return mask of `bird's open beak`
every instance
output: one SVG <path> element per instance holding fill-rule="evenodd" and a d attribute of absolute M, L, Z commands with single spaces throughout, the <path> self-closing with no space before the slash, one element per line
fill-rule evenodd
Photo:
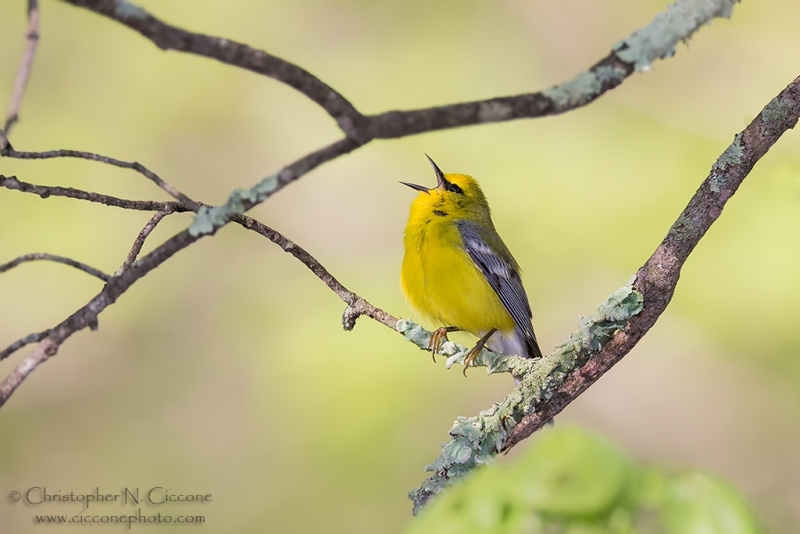
<path fill-rule="evenodd" d="M 425 154 L 432 166 L 435 172 L 437 179 L 437 188 L 442 188 L 446 187 L 449 183 L 445 178 L 443 173 L 438 167 L 434 161 L 426 154 Z M 430 194 L 431 188 L 424 186 L 401 181 L 400 183 L 409 187 L 416 190 Z"/>
<path fill-rule="evenodd" d="M 401 181 L 400 183 L 409 187 L 416 190 L 429 194 L 429 190 L 430 189 L 425 186 L 410 183 Z"/>
<path fill-rule="evenodd" d="M 433 168 L 437 178 L 437 187 L 442 188 L 446 186 L 448 182 L 444 177 L 443 173 L 432 159 L 426 153 L 425 156 L 429 161 Z"/>

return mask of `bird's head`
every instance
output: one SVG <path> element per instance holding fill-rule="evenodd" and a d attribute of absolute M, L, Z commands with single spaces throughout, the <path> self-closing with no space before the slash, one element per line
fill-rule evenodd
<path fill-rule="evenodd" d="M 477 181 L 470 176 L 462 174 L 444 174 L 433 161 L 430 157 L 427 156 L 434 170 L 437 180 L 437 186 L 430 188 L 424 186 L 405 182 L 401 183 L 420 192 L 413 202 L 411 207 L 412 213 L 416 212 L 421 215 L 427 216 L 448 217 L 458 219 L 468 219 L 472 220 L 490 218 L 490 212 L 488 203 Z"/>

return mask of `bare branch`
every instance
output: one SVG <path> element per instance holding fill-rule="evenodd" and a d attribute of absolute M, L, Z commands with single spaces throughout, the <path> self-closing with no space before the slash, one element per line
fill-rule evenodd
<path fill-rule="evenodd" d="M 610 54 L 571 80 L 544 91 L 408 111 L 391 111 L 365 117 L 340 94 L 303 69 L 260 50 L 222 38 L 193 33 L 164 23 L 141 8 L 124 0 L 65 0 L 71 4 L 89 9 L 119 22 L 137 31 L 163 49 L 181 51 L 208 57 L 272 77 L 296 89 L 316 102 L 334 118 L 347 136 L 363 144 L 373 139 L 397 138 L 420 133 L 477 124 L 547 116 L 563 113 L 588 104 L 620 84 L 635 71 L 649 71 L 652 61 L 673 55 L 677 44 L 688 39 L 701 27 L 716 17 L 729 17 L 737 0 L 677 0 L 663 12 L 658 14 L 649 25 L 616 44 Z"/>
<path fill-rule="evenodd" d="M 22 192 L 35 194 L 43 198 L 48 198 L 52 196 L 58 196 L 77 199 L 125 209 L 144 211 L 165 211 L 184 212 L 192 210 L 175 201 L 165 202 L 130 200 L 67 187 L 36 185 L 21 181 L 15 176 L 8 176 L 0 175 L 0 186 L 10 190 L 16 190 Z"/>
<path fill-rule="evenodd" d="M 50 357 L 56 354 L 58 349 L 58 345 L 48 337 L 45 337 L 33 352 L 22 361 L 6 378 L 0 385 L 0 407 L 4 404 L 6 399 L 33 370 Z"/>
<path fill-rule="evenodd" d="M 358 137 L 356 126 L 362 122 L 363 116 L 343 96 L 309 72 L 298 66 L 250 46 L 227 39 L 190 32 L 164 23 L 141 8 L 124 0 L 65 0 L 73 5 L 85 8 L 112 19 L 138 32 L 163 50 L 173 50 L 207 57 L 275 79 L 292 87 L 322 107 L 349 137 Z"/>
<path fill-rule="evenodd" d="M 76 332 L 88 327 L 92 329 L 96 328 L 98 316 L 102 311 L 114 302 L 137 281 L 156 268 L 175 254 L 207 235 L 211 235 L 238 215 L 237 211 L 246 209 L 244 205 L 235 203 L 229 200 L 228 204 L 213 209 L 203 205 L 192 226 L 196 226 L 197 220 L 205 221 L 212 226 L 207 231 L 193 232 L 191 227 L 173 236 L 148 254 L 134 263 L 120 275 L 111 278 L 101 292 L 69 317 L 50 330 L 47 337 L 49 349 L 54 355 L 60 345 Z M 248 201 L 248 209 L 258 202 L 262 202 L 275 191 L 279 184 L 285 185 L 309 172 L 318 166 L 357 148 L 360 144 L 350 139 L 344 139 L 307 155 L 288 166 L 273 176 L 274 187 L 271 191 L 264 187 L 263 181 L 252 188 L 253 198 Z M 0 408 L 4 405 L 10 396 L 35 367 L 46 359 L 37 352 L 37 357 L 30 355 L 29 367 L 25 368 L 26 372 L 14 371 L 13 376 L 9 376 L 0 388 Z M 230 195 L 236 198 L 247 193 L 240 191 Z M 361 309 L 365 307 L 359 300 L 353 304 Z M 218 219 L 209 214 L 217 209 Z"/>
<path fill-rule="evenodd" d="M 90 266 L 72 259 L 52 254 L 44 253 L 30 253 L 19 257 L 11 261 L 4 264 L 0 264 L 0 273 L 5 272 L 23 263 L 32 261 L 43 260 L 57 262 L 74 267 L 100 279 L 107 283 L 112 277 L 99 270 Z"/>
<path fill-rule="evenodd" d="M 639 270 L 631 288 L 617 293 L 626 299 L 631 295 L 641 298 L 641 308 L 630 307 L 624 324 L 619 326 L 611 339 L 596 346 L 597 337 L 587 335 L 600 321 L 590 321 L 551 354 L 539 360 L 530 361 L 521 382 L 502 403 L 476 417 L 459 419 L 450 432 L 453 439 L 443 446 L 443 452 L 429 468 L 435 474 L 424 482 L 421 488 L 410 493 L 415 511 L 450 483 L 485 462 L 487 456 L 506 451 L 550 420 L 628 353 L 653 325 L 669 303 L 676 287 L 683 264 L 710 227 L 721 214 L 723 208 L 756 163 L 787 130 L 794 127 L 800 116 L 800 76 L 776 96 L 719 157 L 710 172 L 655 252 Z M 613 319 L 613 305 L 605 315 Z M 636 305 L 634 301 L 624 302 L 618 299 L 617 303 Z"/>
<path fill-rule="evenodd" d="M 28 28 L 26 36 L 27 44 L 14 84 L 12 95 L 6 113 L 5 127 L 0 132 L 0 150 L 10 146 L 7 138 L 14 123 L 18 121 L 21 104 L 30 75 L 38 44 L 40 16 L 38 0 L 28 0 Z"/>
<path fill-rule="evenodd" d="M 9 147 L 0 152 L 2 156 L 18 159 L 33 160 L 63 158 L 74 158 L 95 161 L 122 168 L 133 170 L 149 179 L 174 198 L 193 211 L 198 211 L 201 205 L 185 195 L 138 162 L 128 162 L 89 152 L 70 150 L 55 150 L 43 152 L 31 152 L 17 151 Z"/>
<path fill-rule="evenodd" d="M 387 326 L 394 329 L 398 319 L 376 307 L 346 288 L 312 256 L 302 248 L 275 230 L 246 215 L 237 215 L 231 219 L 245 228 L 260 234 L 269 239 L 286 251 L 290 253 L 305 265 L 344 301 L 348 306 L 343 317 L 343 323 L 348 331 L 352 329 L 358 316 L 366 315 Z M 115 275 L 118 276 L 132 265 L 138 255 L 145 240 L 162 218 L 171 213 L 190 210 L 177 202 L 136 201 L 107 196 L 72 188 L 41 186 L 20 181 L 15 177 L 6 177 L 0 174 L 0 187 L 36 194 L 44 198 L 52 196 L 65 196 L 122 208 L 157 212 L 145 226 L 138 236 L 127 258 Z M 215 206 L 204 206 L 211 209 Z"/>
<path fill-rule="evenodd" d="M 7 347 L 7 348 L 0 351 L 0 362 L 23 347 L 29 344 L 41 341 L 43 339 L 51 332 L 47 329 L 46 331 L 30 334 L 18 340 Z"/>
<path fill-rule="evenodd" d="M 327 286 L 343 300 L 348 306 L 343 316 L 343 323 L 345 330 L 352 330 L 359 315 L 365 315 L 394 330 L 398 321 L 394 316 L 374 306 L 364 299 L 346 288 L 323 266 L 310 253 L 278 232 L 251 217 L 244 215 L 233 217 L 233 221 L 248 229 L 256 232 L 272 241 L 305 265 Z"/>
<path fill-rule="evenodd" d="M 118 276 L 125 272 L 134 262 L 141 251 L 142 248 L 146 239 L 164 217 L 174 212 L 172 211 L 159 211 L 149 220 L 140 232 L 134 242 L 125 260 L 118 270 L 116 271 L 115 276 Z"/>

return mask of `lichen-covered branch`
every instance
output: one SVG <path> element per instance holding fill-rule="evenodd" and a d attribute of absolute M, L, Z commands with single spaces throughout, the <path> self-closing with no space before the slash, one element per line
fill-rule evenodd
<path fill-rule="evenodd" d="M 374 115 L 363 115 L 344 97 L 309 72 L 293 64 L 262 51 L 227 39 L 194 33 L 164 23 L 143 9 L 125 0 L 64 0 L 74 5 L 88 9 L 117 21 L 137 31 L 164 50 L 175 50 L 208 57 L 268 76 L 287 84 L 313 100 L 335 119 L 348 138 L 362 145 L 374 139 L 398 138 L 425 132 L 478 124 L 555 115 L 586 105 L 620 84 L 635 71 L 648 71 L 653 61 L 673 55 L 679 42 L 688 40 L 698 29 L 717 17 L 729 17 L 737 0 L 677 0 L 645 27 L 615 44 L 610 54 L 569 81 L 539 92 L 405 111 L 390 111 Z"/>
<path fill-rule="evenodd" d="M 639 270 L 632 284 L 618 291 L 598 309 L 598 314 L 582 324 L 580 329 L 550 355 L 538 361 L 521 362 L 484 353 L 480 361 L 490 366 L 505 366 L 522 378 L 521 383 L 500 403 L 472 418 L 459 418 L 450 432 L 451 440 L 443 446 L 442 454 L 426 469 L 435 473 L 410 494 L 416 512 L 434 495 L 496 454 L 507 450 L 549 421 L 630 351 L 653 325 L 669 304 L 677 284 L 682 266 L 749 172 L 785 131 L 794 127 L 800 116 L 800 76 L 765 107 L 762 111 L 734 140 L 713 165 L 709 174 L 653 254 Z M 410 325 L 401 323 L 398 327 L 419 346 L 425 336 Z"/>
<path fill-rule="evenodd" d="M 610 54 L 569 81 L 540 92 L 406 111 L 391 111 L 367 117 L 368 138 L 395 138 L 412 134 L 477 124 L 556 115 L 587 105 L 620 84 L 635 71 L 648 71 L 653 61 L 672 56 L 679 42 L 688 40 L 697 30 L 717 17 L 730 17 L 734 6 L 739 0 L 676 0 L 663 12 L 658 14 L 650 24 L 615 44 Z"/>

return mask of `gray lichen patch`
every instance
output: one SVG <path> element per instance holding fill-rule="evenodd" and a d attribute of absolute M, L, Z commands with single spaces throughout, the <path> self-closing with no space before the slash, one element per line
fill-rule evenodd
<path fill-rule="evenodd" d="M 268 198 L 279 186 L 277 175 L 270 175 L 250 189 L 235 189 L 230 195 L 227 202 L 223 205 L 211 208 L 203 206 L 195 216 L 194 220 L 189 228 L 190 235 L 195 236 L 212 233 L 226 224 L 235 216 L 243 214 L 252 207 Z"/>
<path fill-rule="evenodd" d="M 764 108 L 761 114 L 765 122 L 769 124 L 782 123 L 788 117 L 792 115 L 793 110 L 792 105 L 779 97 L 774 97 Z"/>
<path fill-rule="evenodd" d="M 114 0 L 114 15 L 123 20 L 138 19 L 147 19 L 150 15 L 144 9 L 136 5 L 130 3 L 125 0 Z"/>
<path fill-rule="evenodd" d="M 533 360 L 483 351 L 475 363 L 484 365 L 493 372 L 510 372 L 522 377 L 520 383 L 499 403 L 473 417 L 458 417 L 450 431 L 451 441 L 444 445 L 440 456 L 425 469 L 434 473 L 419 488 L 409 493 L 415 512 L 433 495 L 477 467 L 492 461 L 517 423 L 527 414 L 535 413 L 538 406 L 549 399 L 570 373 L 581 366 L 635 315 L 641 312 L 644 298 L 629 284 L 618 290 L 603 303 L 591 317 L 581 318 L 578 329 L 550 355 Z M 430 333 L 410 321 L 398 321 L 397 329 L 421 348 L 427 347 Z M 463 358 L 466 349 L 447 342 L 454 354 L 450 357 Z"/>
<path fill-rule="evenodd" d="M 630 37 L 615 44 L 614 49 L 619 58 L 634 65 L 637 71 L 646 71 L 651 69 L 654 60 L 667 58 L 673 56 L 678 42 L 687 40 L 703 25 L 711 22 L 713 18 L 720 17 L 729 18 L 735 5 L 741 0 L 677 0 L 669 5 L 666 11 L 657 15 L 649 25 L 634 32 Z"/>
<path fill-rule="evenodd" d="M 709 180 L 709 187 L 712 192 L 717 193 L 724 189 L 728 181 L 728 177 L 726 173 L 727 168 L 731 165 L 741 163 L 743 153 L 743 147 L 741 141 L 741 134 L 737 134 L 733 141 L 712 166 L 712 171 Z"/>
<path fill-rule="evenodd" d="M 542 94 L 553 102 L 558 109 L 570 109 L 581 105 L 590 100 L 601 91 L 602 87 L 601 80 L 594 71 L 588 70 L 582 72 L 571 80 L 546 90 Z M 604 77 L 610 73 L 604 71 Z"/>
<path fill-rule="evenodd" d="M 692 219 L 683 214 L 681 214 L 671 228 L 669 234 L 678 242 L 691 241 L 696 236 L 697 229 Z"/>

